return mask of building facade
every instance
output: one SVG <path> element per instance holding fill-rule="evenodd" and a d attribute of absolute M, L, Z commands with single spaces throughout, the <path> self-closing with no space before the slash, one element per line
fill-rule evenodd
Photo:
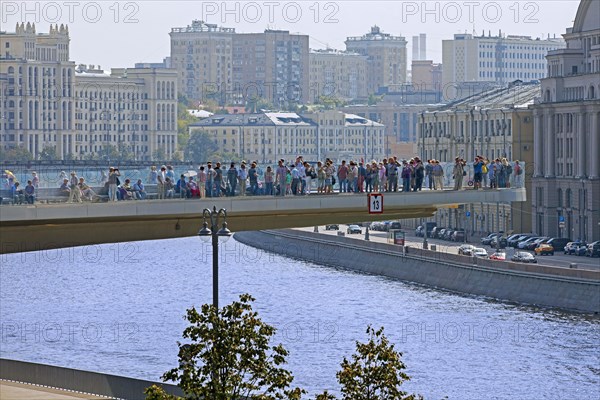
<path fill-rule="evenodd" d="M 233 37 L 236 29 L 220 27 L 214 24 L 207 24 L 202 21 L 194 20 L 191 25 L 183 28 L 172 28 L 170 33 L 171 55 L 171 67 L 177 70 L 179 92 L 190 99 L 200 100 L 210 98 L 219 99 L 227 94 L 231 96 L 233 84 L 233 65 L 232 61 Z"/>
<path fill-rule="evenodd" d="M 368 57 L 367 84 L 367 89 L 369 94 L 377 93 L 381 87 L 397 87 L 406 83 L 407 79 L 407 42 L 405 38 L 401 36 L 391 36 L 390 34 L 382 33 L 378 26 L 374 26 L 369 33 L 359 37 L 348 37 L 345 42 L 347 51 L 354 52 Z"/>
<path fill-rule="evenodd" d="M 0 76 L 6 77 L 2 82 L 0 145 L 6 148 L 24 147 L 36 158 L 47 148 L 54 148 L 59 159 L 99 157 L 106 152 L 108 146 L 130 146 L 137 160 L 148 160 L 159 147 L 169 157 L 176 148 L 177 87 L 175 70 L 142 69 L 116 70 L 109 76 L 98 68 L 79 66 L 69 60 L 69 32 L 66 26 L 51 26 L 48 34 L 36 33 L 35 24 L 18 24 L 14 33 L 0 33 L 0 44 L 5 51 L 0 58 Z"/>
<path fill-rule="evenodd" d="M 266 29 L 263 33 L 236 33 L 234 28 L 227 28 L 195 20 L 185 28 L 172 28 L 170 35 L 171 39 L 171 66 L 177 70 L 181 93 L 191 99 L 200 101 L 210 99 L 218 101 L 220 105 L 233 104 L 243 104 L 261 98 L 280 106 L 291 103 L 300 104 L 305 103 L 309 97 L 309 39 L 307 35 L 292 34 L 288 31 Z"/>
<path fill-rule="evenodd" d="M 286 160 L 294 160 L 299 155 L 303 155 L 306 160 L 322 160 L 327 157 L 335 160 L 342 159 L 379 158 L 383 156 L 381 150 L 383 146 L 383 126 L 355 115 L 334 111 L 326 111 L 321 113 L 301 115 L 293 113 L 271 113 L 226 115 L 214 115 L 190 126 L 190 134 L 197 132 L 206 132 L 213 138 L 220 152 L 237 154 L 240 158 L 271 164 L 282 158 Z"/>
<path fill-rule="evenodd" d="M 309 55 L 310 70 L 309 74 L 310 82 L 310 102 L 317 102 L 321 96 L 326 97 L 336 98 L 344 100 L 366 99 L 368 97 L 367 84 L 367 74 L 368 60 L 366 56 L 357 53 L 345 52 L 328 49 L 326 50 L 312 50 Z"/>
<path fill-rule="evenodd" d="M 544 78 L 547 70 L 546 54 L 550 51 L 562 48 L 566 45 L 563 40 L 554 38 L 542 39 L 534 39 L 528 36 L 503 35 L 500 31 L 499 36 L 475 36 L 471 34 L 455 34 L 453 39 L 443 41 L 442 54 L 443 73 L 442 80 L 446 100 L 451 101 L 466 97 L 477 92 L 492 88 L 497 85 L 504 86 L 511 82 L 519 80 L 528 82 Z"/>
<path fill-rule="evenodd" d="M 75 82 L 75 138 L 70 147 L 64 147 L 61 151 L 62 155 L 73 153 L 78 159 L 91 155 L 101 155 L 108 145 L 127 149 L 134 160 L 152 160 L 157 153 L 166 159 L 171 159 L 177 150 L 177 73 L 173 70 L 161 68 L 121 69 L 112 69 L 110 76 L 102 70 L 80 66 L 76 69 Z"/>
<path fill-rule="evenodd" d="M 600 49 L 600 23 L 599 0 L 581 0 L 574 24 L 563 36 L 567 44 L 566 48 L 548 52 L 548 76 L 541 81 L 541 97 L 534 107 L 535 145 L 533 188 L 533 208 L 532 223 L 536 232 L 540 234 L 586 240 L 600 240 Z"/>
<path fill-rule="evenodd" d="M 436 90 L 441 91 L 442 85 L 442 64 L 436 64 L 429 60 L 413 60 L 411 66 L 411 71 L 412 75 L 411 79 L 412 85 L 420 90 L 426 91 L 431 90 Z"/>
<path fill-rule="evenodd" d="M 352 105 L 344 107 L 344 111 L 355 114 L 368 119 L 379 122 L 385 126 L 385 137 L 384 144 L 386 156 L 397 155 L 393 150 L 398 147 L 400 143 L 416 143 L 417 137 L 419 119 L 422 112 L 426 111 L 435 105 L 427 104 L 398 104 L 392 101 L 387 101 L 387 96 L 383 101 L 373 105 Z"/>
<path fill-rule="evenodd" d="M 518 84 L 489 94 L 482 94 L 420 114 L 418 152 L 424 160 L 434 159 L 447 163 L 451 167 L 455 157 L 464 158 L 471 166 L 475 156 L 480 155 L 492 160 L 499 158 L 506 158 L 511 161 L 519 161 L 524 168 L 523 185 L 530 194 L 531 186 L 533 155 L 533 112 L 529 107 L 538 95 L 540 84 Z M 456 209 L 439 210 L 436 216 L 436 220 L 440 226 L 465 228 L 463 224 L 467 223 L 469 232 L 482 234 L 488 232 L 531 232 L 531 199 L 527 201 L 510 204 L 496 203 L 482 203 L 465 205 L 462 210 Z M 465 187 L 473 175 L 471 167 L 464 182 Z M 466 210 L 471 212 L 469 219 L 464 218 Z M 446 181 L 447 186 L 453 185 L 453 181 Z M 515 185 L 514 174 L 511 181 Z"/>

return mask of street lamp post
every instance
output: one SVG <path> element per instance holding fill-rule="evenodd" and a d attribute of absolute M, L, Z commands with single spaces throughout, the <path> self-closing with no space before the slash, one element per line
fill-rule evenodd
<path fill-rule="evenodd" d="M 230 230 L 227 227 L 227 211 L 222 208 L 217 211 L 216 206 L 214 206 L 212 211 L 206 207 L 203 211 L 203 228 L 197 233 L 203 241 L 207 242 L 212 239 L 213 271 L 213 304 L 216 309 L 218 309 L 218 271 L 219 267 L 218 262 L 218 248 L 219 242 L 224 243 L 230 238 L 231 234 Z M 219 223 L 222 216 L 222 224 L 219 230 Z M 207 220 L 210 220 L 211 225 L 209 229 Z"/>

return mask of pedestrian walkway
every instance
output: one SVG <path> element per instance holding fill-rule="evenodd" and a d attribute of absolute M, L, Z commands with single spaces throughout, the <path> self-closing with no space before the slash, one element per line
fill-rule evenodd
<path fill-rule="evenodd" d="M 0 399 L 5 400 L 69 400 L 78 399 L 101 400 L 112 399 L 109 397 L 92 395 L 45 387 L 2 380 L 0 380 Z"/>

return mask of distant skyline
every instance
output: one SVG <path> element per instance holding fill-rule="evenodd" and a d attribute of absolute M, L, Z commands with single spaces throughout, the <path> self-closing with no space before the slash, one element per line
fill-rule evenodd
<path fill-rule="evenodd" d="M 37 2 L 3 1 L 0 7 L 2 31 L 13 32 L 17 22 L 35 22 L 38 33 L 47 33 L 51 23 L 68 24 L 71 38 L 70 58 L 77 63 L 99 65 L 107 70 L 116 67 L 133 67 L 136 62 L 159 62 L 170 54 L 170 33 L 172 27 L 185 27 L 196 19 L 221 26 L 235 28 L 237 32 L 261 32 L 268 28 L 310 35 L 310 48 L 326 48 L 345 49 L 344 40 L 349 36 L 362 36 L 377 24 L 385 34 L 406 37 L 409 66 L 412 53 L 412 36 L 427 33 L 427 58 L 437 62 L 442 60 L 442 40 L 451 39 L 455 33 L 493 34 L 525 35 L 535 38 L 558 37 L 571 27 L 579 4 L 579 0 L 507 1 L 341 1 L 334 2 L 288 1 L 223 2 L 219 1 L 111 1 L 43 1 Z"/>

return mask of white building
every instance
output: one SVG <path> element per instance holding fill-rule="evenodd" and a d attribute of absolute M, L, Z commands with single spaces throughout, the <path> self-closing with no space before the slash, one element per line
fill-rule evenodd
<path fill-rule="evenodd" d="M 534 107 L 534 169 L 532 199 L 533 203 L 533 227 L 538 234 L 555 235 L 590 241 L 600 239 L 600 0 L 581 0 L 573 26 L 564 36 L 567 45 L 565 49 L 551 51 L 548 55 L 548 77 L 541 81 L 541 99 Z"/>
<path fill-rule="evenodd" d="M 0 147 L 7 148 L 23 147 L 37 159 L 44 148 L 54 148 L 59 159 L 69 158 L 82 159 L 90 157 L 101 158 L 110 145 L 119 147 L 128 146 L 135 160 L 149 160 L 157 150 L 169 159 L 177 149 L 177 74 L 174 70 L 149 68 L 113 69 L 109 76 L 99 67 L 76 66 L 69 58 L 69 32 L 66 26 L 51 26 L 48 34 L 36 33 L 35 24 L 17 24 L 15 33 L 0 32 L 0 45 L 5 51 L 0 56 L 0 83 L 2 94 L 0 109 Z"/>
<path fill-rule="evenodd" d="M 470 34 L 455 34 L 453 39 L 443 41 L 443 67 L 442 80 L 445 98 L 450 101 L 469 96 L 475 92 L 491 88 L 499 85 L 504 86 L 509 83 L 518 80 L 527 82 L 541 79 L 545 77 L 547 66 L 546 55 L 549 51 L 564 48 L 565 44 L 562 39 L 552 38 L 544 39 L 510 35 L 504 36 L 500 32 L 500 36 L 474 36 Z"/>

